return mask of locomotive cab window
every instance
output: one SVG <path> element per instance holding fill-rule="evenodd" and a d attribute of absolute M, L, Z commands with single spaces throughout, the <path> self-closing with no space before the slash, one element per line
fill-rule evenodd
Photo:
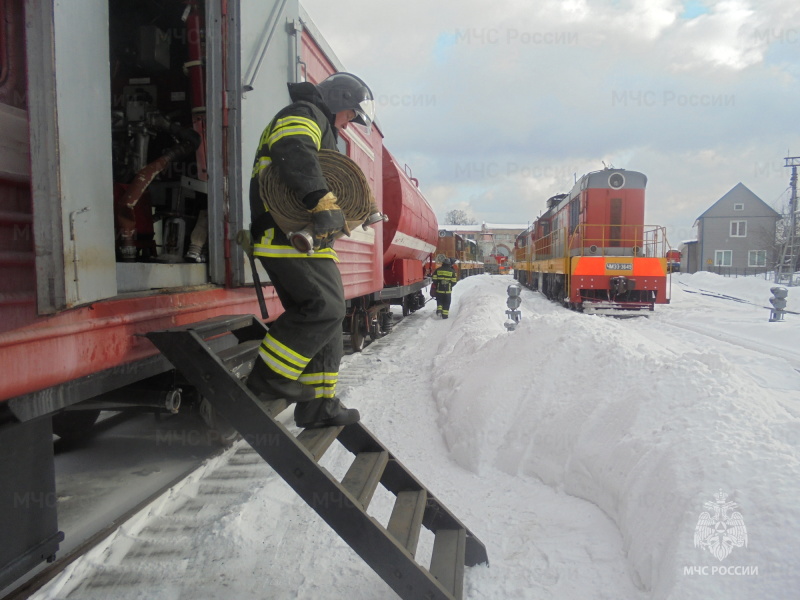
<path fill-rule="evenodd" d="M 578 228 L 580 219 L 580 197 L 576 197 L 570 201 L 569 206 L 569 225 L 570 233 L 575 233 Z"/>

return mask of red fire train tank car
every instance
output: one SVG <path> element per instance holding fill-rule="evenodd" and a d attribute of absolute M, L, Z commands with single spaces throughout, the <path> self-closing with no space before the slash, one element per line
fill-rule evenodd
<path fill-rule="evenodd" d="M 548 297 L 572 308 L 589 312 L 614 314 L 654 309 L 655 304 L 668 303 L 670 294 L 666 254 L 668 247 L 664 227 L 644 225 L 646 176 L 640 172 L 617 169 L 605 169 L 582 176 L 570 192 L 552 197 L 547 201 L 547 210 L 524 232 L 517 237 L 515 248 L 515 278 L 528 287 L 540 291 Z"/>
<path fill-rule="evenodd" d="M 77 417 L 59 421 L 63 431 L 87 421 L 78 410 L 85 400 L 109 404 L 121 387 L 166 373 L 173 368 L 143 334 L 225 315 L 260 313 L 247 260 L 234 239 L 250 222 L 247 188 L 258 139 L 271 116 L 289 102 L 286 80 L 319 82 L 332 72 L 344 70 L 300 4 L 274 0 L 249 3 L 186 0 L 47 3 L 35 6 L 23 0 L 6 0 L 0 4 L 0 286 L 0 527 L 4 534 L 0 558 L 0 589 L 56 551 L 59 539 L 54 504 L 45 502 L 40 511 L 21 511 L 13 506 L 15 492 L 53 497 L 52 415 Z M 339 149 L 358 163 L 372 186 L 378 207 L 389 218 L 336 243 L 349 311 L 342 328 L 358 336 L 383 334 L 391 302 L 413 308 L 407 297 L 426 285 L 422 264 L 432 260 L 437 228 L 435 217 L 419 191 L 384 152 L 382 129 L 352 125 L 342 132 Z M 138 213 L 125 215 L 119 202 L 139 175 L 149 176 L 147 188 L 136 192 Z M 283 310 L 271 286 L 263 286 L 270 319 Z M 144 405 L 163 409 L 175 396 L 135 398 Z M 189 243 L 198 243 L 204 251 L 188 262 Z"/>
<path fill-rule="evenodd" d="M 425 300 L 420 291 L 427 283 L 424 269 L 436 249 L 438 224 L 433 210 L 419 189 L 417 179 L 412 177 L 408 167 L 400 168 L 396 160 L 387 149 L 383 150 L 383 209 L 388 218 L 383 227 L 383 245 L 384 287 L 382 298 L 402 305 L 404 314 L 422 306 Z"/>

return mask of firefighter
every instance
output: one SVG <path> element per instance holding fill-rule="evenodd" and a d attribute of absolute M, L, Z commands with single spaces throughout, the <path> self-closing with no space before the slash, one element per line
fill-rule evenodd
<path fill-rule="evenodd" d="M 374 98 L 370 89 L 360 78 L 348 73 L 336 73 L 316 85 L 309 82 L 287 84 L 292 103 L 278 112 L 262 133 L 256 155 L 250 184 L 251 228 L 255 254 L 266 270 L 285 311 L 271 325 L 260 347 L 258 359 L 247 382 L 248 387 L 263 400 L 284 399 L 296 403 L 294 417 L 297 426 L 307 428 L 347 425 L 357 422 L 360 417 L 358 410 L 344 408 L 335 393 L 343 347 L 342 321 L 346 310 L 343 285 L 333 245 L 334 235 L 346 230 L 345 215 L 328 189 L 319 164 L 318 153 L 321 149 L 337 150 L 338 131 L 345 129 L 351 121 L 370 128 L 374 117 Z M 277 224 L 260 196 L 258 181 L 260 172 L 274 161 L 281 177 L 310 213 L 315 248 L 311 254 L 295 249 Z"/>
<path fill-rule="evenodd" d="M 435 296 L 437 300 L 437 305 L 436 314 L 441 316 L 444 320 L 448 318 L 451 301 L 452 289 L 456 284 L 458 279 L 457 274 L 453 267 L 456 261 L 454 259 L 446 258 L 442 262 L 442 266 L 435 271 L 432 277 Z"/>

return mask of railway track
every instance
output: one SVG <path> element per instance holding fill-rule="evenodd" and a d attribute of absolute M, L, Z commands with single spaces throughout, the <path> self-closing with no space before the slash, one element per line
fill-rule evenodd
<path fill-rule="evenodd" d="M 69 442 L 54 437 L 56 476 L 56 496 L 41 500 L 56 503 L 59 516 L 59 528 L 66 533 L 55 562 L 41 565 L 10 586 L 0 591 L 2 600 L 21 600 L 29 597 L 72 564 L 159 497 L 199 468 L 206 460 L 224 452 L 219 436 L 204 427 L 199 415 L 188 412 L 164 417 L 143 413 L 104 413 L 103 417 L 84 439 Z"/>

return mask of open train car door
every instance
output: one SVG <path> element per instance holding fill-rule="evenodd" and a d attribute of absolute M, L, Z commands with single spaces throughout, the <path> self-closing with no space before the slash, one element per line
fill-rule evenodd
<path fill-rule="evenodd" d="M 48 0 L 25 0 L 28 69 L 28 108 L 30 116 L 31 185 L 34 219 L 38 312 L 42 315 L 117 294 L 115 265 L 110 144 L 111 134 L 108 53 L 108 0 L 88 0 L 77 3 L 54 3 Z"/>
<path fill-rule="evenodd" d="M 238 88 L 238 49 L 231 51 L 229 45 L 238 43 L 238 30 L 229 35 L 222 3 L 197 0 L 145 4 L 129 0 L 89 0 L 54 3 L 48 0 L 24 0 L 26 19 L 31 182 L 36 263 L 37 313 L 47 314 L 132 292 L 241 282 L 241 270 L 231 267 L 242 254 L 230 241 L 242 223 L 241 188 L 228 182 L 231 158 L 238 159 L 237 124 L 228 131 L 226 90 L 234 77 Z M 138 235 L 136 257 L 121 256 L 119 214 L 121 190 L 131 188 L 145 169 L 169 152 L 180 137 L 167 124 L 200 134 L 200 145 L 158 172 L 146 188 L 148 206 L 142 209 L 153 240 L 145 255 Z M 207 262 L 193 264 L 183 259 L 193 225 L 199 221 L 200 208 L 208 211 Z M 179 223 L 179 241 L 169 254 L 174 223 Z"/>

